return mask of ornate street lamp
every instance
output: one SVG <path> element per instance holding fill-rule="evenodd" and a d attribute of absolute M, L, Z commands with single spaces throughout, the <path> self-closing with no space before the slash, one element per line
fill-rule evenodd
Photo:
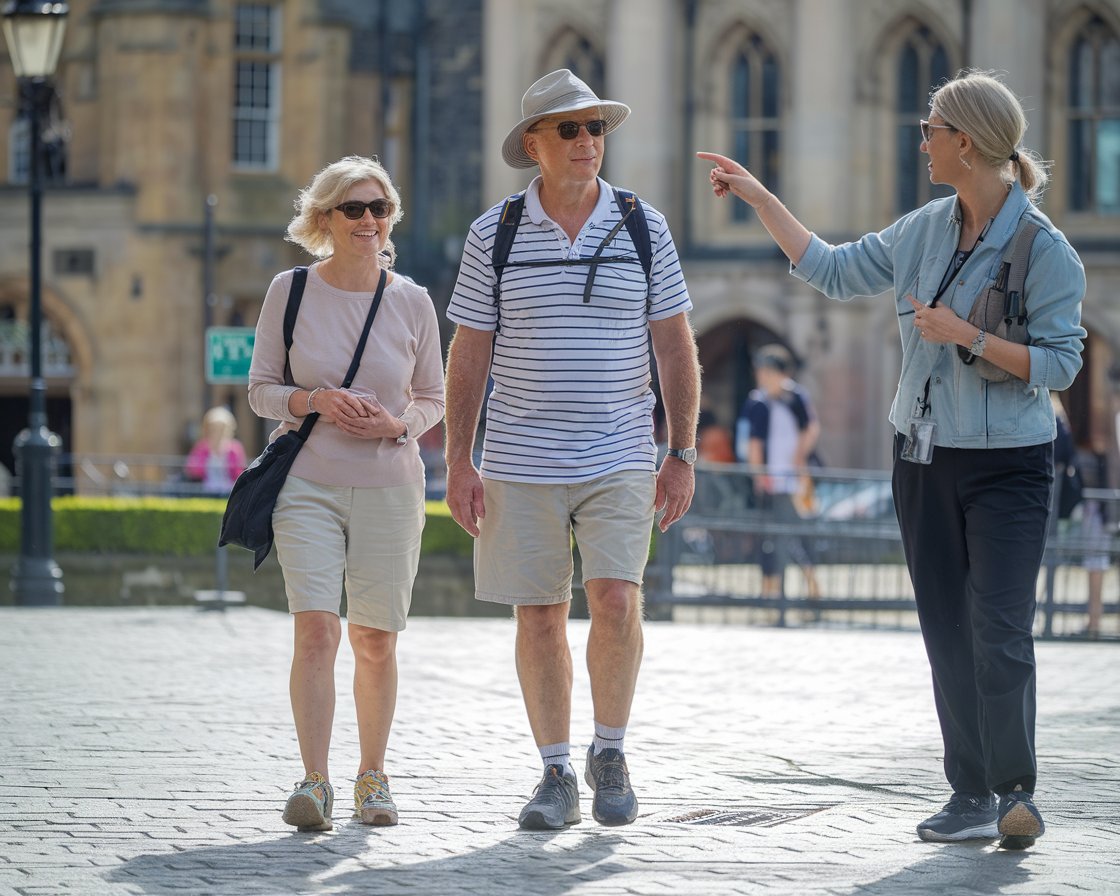
<path fill-rule="evenodd" d="M 21 549 L 11 583 L 18 603 L 24 605 L 60 605 L 63 586 L 61 570 L 54 561 L 51 510 L 53 457 L 60 439 L 47 429 L 45 387 L 42 372 L 41 246 L 42 166 L 41 126 L 53 94 L 52 78 L 59 58 L 69 10 L 67 4 L 29 0 L 8 0 L 0 11 L 6 43 L 20 89 L 22 113 L 28 116 L 30 135 L 30 375 L 29 428 L 20 434 L 15 444 L 21 501 Z"/>

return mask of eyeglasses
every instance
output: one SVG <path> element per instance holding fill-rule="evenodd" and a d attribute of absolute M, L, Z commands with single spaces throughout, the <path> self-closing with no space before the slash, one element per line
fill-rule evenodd
<path fill-rule="evenodd" d="M 562 140 L 572 140 L 577 137 L 581 128 L 585 128 L 590 137 L 601 137 L 606 131 L 606 121 L 599 119 L 585 122 L 563 121 L 556 125 L 556 129 Z M 535 126 L 527 130 L 531 131 L 539 130 Z"/>
<path fill-rule="evenodd" d="M 367 202 L 354 200 L 343 202 L 333 209 L 341 211 L 346 218 L 352 220 L 360 220 L 364 215 L 367 207 L 374 218 L 381 219 L 387 218 L 392 214 L 394 206 L 388 199 L 380 198 Z"/>
<path fill-rule="evenodd" d="M 953 126 L 945 124 L 944 125 L 932 124 L 927 120 L 920 120 L 919 124 L 923 141 L 928 142 L 931 136 L 931 130 L 936 129 L 940 129 L 957 130 Z"/>

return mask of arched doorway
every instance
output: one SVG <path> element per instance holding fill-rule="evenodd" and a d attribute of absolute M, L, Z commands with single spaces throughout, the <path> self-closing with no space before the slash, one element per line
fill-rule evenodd
<path fill-rule="evenodd" d="M 752 361 L 753 354 L 761 346 L 772 343 L 786 344 L 785 339 L 765 325 L 746 318 L 740 317 L 723 321 L 715 325 L 698 337 L 699 360 L 703 371 L 701 409 L 702 422 L 727 427 L 733 434 L 739 413 L 755 383 Z"/>

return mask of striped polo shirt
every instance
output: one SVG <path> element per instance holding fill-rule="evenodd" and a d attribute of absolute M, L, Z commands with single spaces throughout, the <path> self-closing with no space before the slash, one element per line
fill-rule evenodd
<path fill-rule="evenodd" d="M 655 399 L 651 386 L 648 323 L 690 311 L 692 306 L 671 234 L 663 215 L 643 202 L 654 254 L 649 285 L 626 226 L 620 227 L 598 257 L 612 260 L 597 266 L 587 302 L 584 295 L 591 267 L 579 260 L 591 258 L 622 218 L 610 186 L 599 178 L 599 201 L 573 244 L 561 227 L 548 218 L 539 201 L 539 175 L 528 187 L 516 238 L 502 276 L 500 303 L 494 303 L 492 249 L 503 201 L 475 220 L 468 235 L 459 274 L 446 316 L 453 322 L 481 330 L 496 331 L 491 372 L 493 387 L 486 404 L 482 475 L 489 478 L 530 483 L 575 483 L 626 470 L 654 471 L 656 460 L 652 415 Z"/>

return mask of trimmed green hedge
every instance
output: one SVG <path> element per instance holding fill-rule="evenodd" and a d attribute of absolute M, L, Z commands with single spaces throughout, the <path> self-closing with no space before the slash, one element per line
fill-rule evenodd
<path fill-rule="evenodd" d="M 225 499 L 201 498 L 101 498 L 68 496 L 54 498 L 52 505 L 54 549 L 59 552 L 132 553 L 198 556 L 210 554 L 215 550 Z M 422 541 L 422 552 L 471 556 L 473 540 L 453 521 L 443 502 L 427 502 L 427 520 Z M 0 553 L 18 553 L 20 540 L 20 501 L 14 498 L 0 498 Z"/>

